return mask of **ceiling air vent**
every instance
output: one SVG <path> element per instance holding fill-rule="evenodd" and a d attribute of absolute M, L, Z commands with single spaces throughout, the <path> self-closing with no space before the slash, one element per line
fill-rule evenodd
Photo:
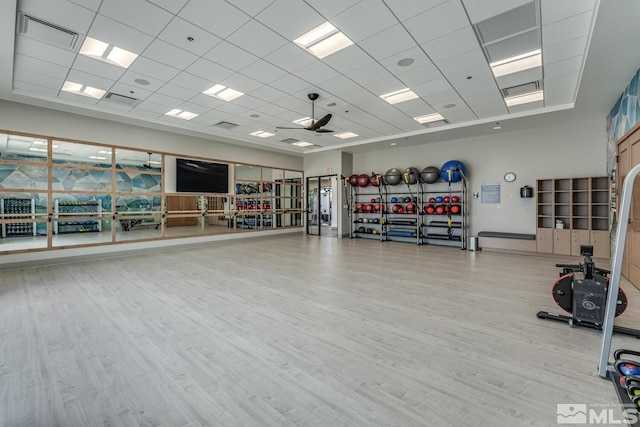
<path fill-rule="evenodd" d="M 214 126 L 223 128 L 229 130 L 234 128 L 238 126 L 237 124 L 232 123 L 224 121 L 222 121 L 212 125 Z"/>
<path fill-rule="evenodd" d="M 78 38 L 78 33 L 72 31 L 32 16 L 19 12 L 18 17 L 17 34 L 21 35 L 50 44 L 71 50 L 75 49 Z"/>
<path fill-rule="evenodd" d="M 135 98 L 114 93 L 115 92 L 109 92 L 104 98 L 104 100 L 127 106 L 132 106 L 138 102 L 139 100 Z"/>
<path fill-rule="evenodd" d="M 538 1 L 533 1 L 482 21 L 475 24 L 476 33 L 482 45 L 493 43 L 498 41 L 536 28 L 540 26 L 538 20 L 539 14 L 537 11 Z"/>
<path fill-rule="evenodd" d="M 502 89 L 502 93 L 504 98 L 521 95 L 527 93 L 538 91 L 542 88 L 541 81 L 537 81 Z"/>

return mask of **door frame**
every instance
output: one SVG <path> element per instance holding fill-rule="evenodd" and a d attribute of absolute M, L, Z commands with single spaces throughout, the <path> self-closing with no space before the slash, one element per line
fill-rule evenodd
<path fill-rule="evenodd" d="M 316 188 L 318 192 L 317 203 L 315 207 L 320 216 L 321 208 L 321 202 L 320 191 L 321 187 L 322 179 L 336 177 L 337 180 L 338 174 L 326 174 L 324 175 L 310 176 L 306 176 L 306 198 L 305 202 L 307 207 L 311 206 L 310 205 L 310 188 L 309 181 L 312 179 L 316 179 L 318 183 Z M 305 216 L 305 228 L 306 234 L 321 237 L 322 235 L 321 223 L 321 219 L 322 218 L 318 217 L 318 234 L 313 234 L 309 232 L 310 226 L 308 219 L 308 209 Z"/>

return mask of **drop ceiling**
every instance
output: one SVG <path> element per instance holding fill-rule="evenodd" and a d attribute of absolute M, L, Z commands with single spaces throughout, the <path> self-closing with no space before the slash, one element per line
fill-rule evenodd
<path fill-rule="evenodd" d="M 244 1 L 200 0 L 18 0 L 14 19 L 1 18 L 14 26 L 14 42 L 10 78 L 10 95 L 46 105 L 73 106 L 89 115 L 138 120 L 146 126 L 168 127 L 210 138 L 291 152 L 306 153 L 374 143 L 572 108 L 575 103 L 598 8 L 599 0 L 490 0 L 256 0 Z M 292 41 L 324 22 L 329 22 L 354 43 L 320 60 Z M 127 69 L 78 53 L 87 36 L 139 55 Z M 541 65 L 495 78 L 489 63 L 540 48 Z M 315 105 L 315 119 L 333 114 L 327 127 L 334 133 L 317 133 L 303 130 L 275 128 L 296 126 L 291 122 L 311 115 L 311 103 L 306 94 L 315 92 L 321 95 Z M 504 97 L 525 92 L 532 88 L 543 91 L 543 100 L 508 107 Z M 202 93 L 217 83 L 244 94 L 228 102 Z M 61 90 L 66 81 L 105 91 L 103 96 L 95 98 Z M 408 87 L 418 97 L 392 105 L 379 96 Z M 439 113 L 447 120 L 422 125 L 413 118 Z M 165 114 L 173 109 L 198 115 L 190 120 Z M 358 136 L 343 140 L 333 135 L 347 131 Z M 314 145 L 307 147 L 292 146 L 290 141 L 305 141 Z M 250 135 L 259 131 L 274 133 L 266 138 Z M 48 24 L 57 27 L 50 37 Z"/>

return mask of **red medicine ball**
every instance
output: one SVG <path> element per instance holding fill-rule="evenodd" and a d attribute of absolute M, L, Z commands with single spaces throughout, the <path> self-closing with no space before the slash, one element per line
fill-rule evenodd
<path fill-rule="evenodd" d="M 437 202 L 436 201 L 434 197 L 430 197 L 429 200 L 430 204 L 431 203 Z"/>
<path fill-rule="evenodd" d="M 393 205 L 392 210 L 393 213 L 400 214 L 404 212 L 404 210 L 402 206 L 398 204 L 394 204 L 396 205 Z"/>
<path fill-rule="evenodd" d="M 367 187 L 370 183 L 370 179 L 368 175 L 366 174 L 360 174 L 357 179 L 357 185 L 361 187 Z"/>
<path fill-rule="evenodd" d="M 450 212 L 453 214 L 457 214 L 461 212 L 461 206 L 459 205 L 452 205 L 450 209 Z"/>
<path fill-rule="evenodd" d="M 437 207 L 436 205 L 435 212 L 436 214 L 440 215 L 444 214 L 445 210 L 443 205 L 438 205 Z"/>
<path fill-rule="evenodd" d="M 349 183 L 354 186 L 357 186 L 358 184 L 358 175 L 354 174 L 349 177 Z"/>
<path fill-rule="evenodd" d="M 366 213 L 367 212 L 373 212 L 373 205 L 369 204 L 367 205 L 366 205 L 364 209 Z"/>
<path fill-rule="evenodd" d="M 449 203 L 450 199 L 450 197 L 449 196 L 445 196 L 443 199 L 443 202 L 448 203 Z"/>
<path fill-rule="evenodd" d="M 460 201 L 460 197 L 458 196 L 452 196 L 451 201 L 453 203 L 459 203 Z"/>

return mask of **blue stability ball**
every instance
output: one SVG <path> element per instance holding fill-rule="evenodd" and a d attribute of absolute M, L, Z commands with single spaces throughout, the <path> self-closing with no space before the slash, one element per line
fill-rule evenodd
<path fill-rule="evenodd" d="M 458 167 L 466 177 L 466 169 L 465 164 L 458 160 L 450 160 L 442 165 L 440 169 L 440 175 L 443 180 L 447 182 L 458 182 L 463 178 L 459 172 Z"/>

